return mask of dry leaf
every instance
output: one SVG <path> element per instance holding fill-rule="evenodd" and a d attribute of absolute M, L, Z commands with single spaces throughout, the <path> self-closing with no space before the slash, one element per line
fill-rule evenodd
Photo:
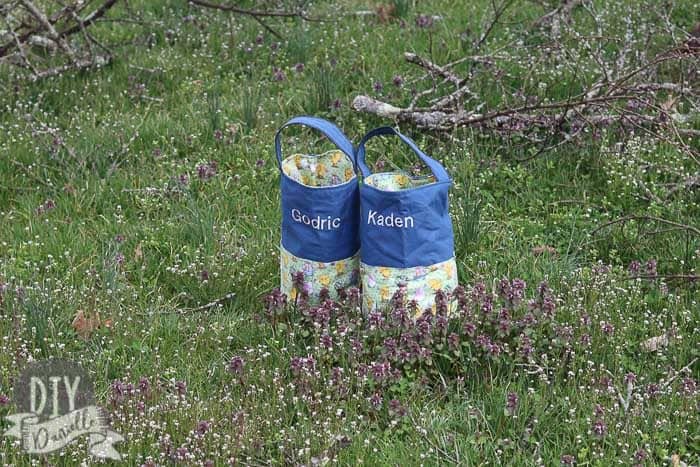
<path fill-rule="evenodd" d="M 661 103 L 660 106 L 664 111 L 668 113 L 675 112 L 676 110 L 676 104 L 678 100 L 678 98 L 673 96 L 669 94 L 666 101 Z"/>
<path fill-rule="evenodd" d="M 394 4 L 381 4 L 376 7 L 376 14 L 380 23 L 384 24 L 390 22 L 394 17 L 396 8 Z"/>
<path fill-rule="evenodd" d="M 134 251 L 134 258 L 135 262 L 140 262 L 143 258 L 142 244 L 143 243 L 139 242 Z"/>
<path fill-rule="evenodd" d="M 687 467 L 689 466 L 685 462 L 681 461 L 680 456 L 677 454 L 673 454 L 670 458 L 671 466 L 676 467 Z"/>
<path fill-rule="evenodd" d="M 64 185 L 63 190 L 64 192 L 68 194 L 73 195 L 76 193 L 76 189 L 72 184 L 68 183 Z"/>
<path fill-rule="evenodd" d="M 543 245 L 532 248 L 532 252 L 534 256 L 540 256 L 546 253 L 546 254 L 550 254 L 555 256 L 559 253 L 557 251 L 554 247 L 546 245 Z"/>
<path fill-rule="evenodd" d="M 81 338 L 85 339 L 89 338 L 94 331 L 100 327 L 100 316 L 97 312 L 91 317 L 82 310 L 78 310 L 73 320 L 72 325 L 76 332 Z"/>
<path fill-rule="evenodd" d="M 642 349 L 647 352 L 654 352 L 663 348 L 667 347 L 669 343 L 668 335 L 664 334 L 662 335 L 650 338 L 642 342 L 640 345 Z"/>

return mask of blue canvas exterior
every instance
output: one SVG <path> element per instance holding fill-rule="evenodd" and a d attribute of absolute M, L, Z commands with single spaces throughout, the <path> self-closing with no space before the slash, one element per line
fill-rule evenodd
<path fill-rule="evenodd" d="M 281 205 L 282 211 L 281 242 L 285 249 L 295 256 L 321 262 L 331 262 L 350 257 L 357 253 L 360 247 L 359 228 L 359 192 L 358 181 L 356 177 L 340 185 L 317 187 L 306 186 L 292 179 L 280 170 Z M 303 125 L 317 130 L 324 134 L 342 151 L 355 161 L 353 145 L 337 127 L 328 121 L 315 117 L 294 117 L 279 129 L 275 141 L 276 156 L 280 165 L 282 161 L 280 131 L 290 125 Z"/>
<path fill-rule="evenodd" d="M 295 256 L 321 262 L 331 262 L 347 258 L 355 254 L 360 249 L 360 240 L 358 232 L 359 211 L 358 184 L 356 177 L 342 185 L 327 187 L 312 188 L 304 186 L 282 174 L 281 179 L 282 227 L 282 245 Z"/>
<path fill-rule="evenodd" d="M 361 218 L 360 222 L 361 250 L 361 260 L 364 264 L 397 268 L 406 268 L 420 266 L 427 266 L 445 261 L 454 256 L 454 236 L 448 208 L 448 190 L 452 183 L 443 167 L 420 151 L 411 140 L 389 127 L 383 127 L 368 133 L 359 145 L 357 163 L 364 177 L 371 174 L 364 161 L 365 155 L 364 144 L 370 138 L 379 135 L 396 134 L 411 147 L 433 172 L 437 182 L 399 191 L 387 191 L 362 183 L 360 189 Z"/>

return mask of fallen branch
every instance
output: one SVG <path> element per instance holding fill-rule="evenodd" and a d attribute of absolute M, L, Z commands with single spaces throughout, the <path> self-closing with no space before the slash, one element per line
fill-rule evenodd
<path fill-rule="evenodd" d="M 700 91 L 694 79 L 700 48 L 694 41 L 675 42 L 656 54 L 650 54 L 641 41 L 624 41 L 601 34 L 583 36 L 576 28 L 578 23 L 565 21 L 579 5 L 597 22 L 598 15 L 586 1 L 568 0 L 534 22 L 539 26 L 561 23 L 561 35 L 552 34 L 549 41 L 541 43 L 541 31 L 526 30 L 524 40 L 500 45 L 490 53 L 477 51 L 503 18 L 510 3 L 506 0 L 492 0 L 493 21 L 487 23 L 469 53 L 443 64 L 413 52 L 404 53 L 403 59 L 420 70 L 419 76 L 404 80 L 412 87 L 409 101 L 390 102 L 377 95 L 359 94 L 351 102 L 354 110 L 430 131 L 450 132 L 463 126 L 536 145 L 535 150 L 516 160 L 527 161 L 555 148 L 586 138 L 599 139 L 604 130 L 619 131 L 627 138 L 640 134 L 672 145 L 692 161 L 700 164 L 700 157 L 692 139 L 700 136 L 700 130 L 693 128 L 694 116 L 698 111 Z M 551 73 L 544 73 L 546 63 L 555 63 L 562 82 L 551 82 Z M 650 189 L 643 196 L 658 203 L 665 201 Z M 537 45 L 530 45 L 527 35 L 537 34 Z M 474 82 L 490 82 L 482 92 Z M 562 97 L 561 86 L 565 82 L 569 96 Z M 494 99 L 492 90 L 495 86 L 502 94 Z M 556 87 L 558 92 L 546 94 L 549 86 Z M 673 62 L 674 73 L 667 72 L 669 62 Z M 609 51 L 611 42 L 620 47 L 615 51 Z M 691 179 L 698 175 L 690 172 Z"/>

